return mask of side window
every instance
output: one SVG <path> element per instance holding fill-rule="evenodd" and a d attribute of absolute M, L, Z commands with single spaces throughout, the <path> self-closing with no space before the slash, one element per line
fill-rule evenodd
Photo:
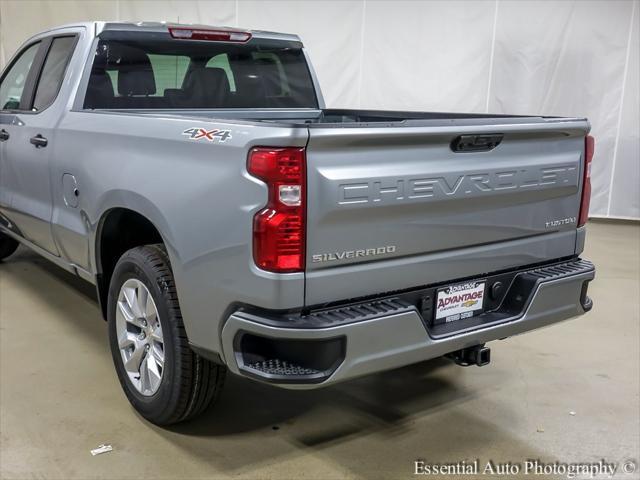
<path fill-rule="evenodd" d="M 230 92 L 236 92 L 236 88 L 234 76 L 229 63 L 229 59 L 227 53 L 222 53 L 224 54 L 219 54 L 210 59 L 206 64 L 206 68 L 220 68 L 224 70 L 227 76 L 230 87 Z"/>
<path fill-rule="evenodd" d="M 67 66 L 72 54 L 75 43 L 75 37 L 72 36 L 54 38 L 49 49 L 40 77 L 36 90 L 35 100 L 33 106 L 34 111 L 40 111 L 51 105 L 57 96 L 61 86 Z"/>
<path fill-rule="evenodd" d="M 40 41 L 26 48 L 9 69 L 0 84 L 0 110 L 15 110 L 20 108 L 20 103 L 23 93 L 28 75 L 30 69 L 40 45 Z"/>
<path fill-rule="evenodd" d="M 152 67 L 156 85 L 156 96 L 164 96 L 165 89 L 180 89 L 190 63 L 190 58 L 186 56 L 168 55 L 148 54 Z"/>

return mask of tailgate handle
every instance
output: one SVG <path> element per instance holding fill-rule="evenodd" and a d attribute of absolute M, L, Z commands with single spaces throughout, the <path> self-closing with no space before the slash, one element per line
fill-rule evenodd
<path fill-rule="evenodd" d="M 451 143 L 451 149 L 455 152 L 469 152 L 490 151 L 499 145 L 503 138 L 503 134 L 479 134 L 477 135 L 461 135 L 455 138 Z"/>

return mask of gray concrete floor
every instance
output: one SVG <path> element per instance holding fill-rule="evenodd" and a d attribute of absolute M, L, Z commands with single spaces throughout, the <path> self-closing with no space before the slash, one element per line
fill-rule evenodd
<path fill-rule="evenodd" d="M 443 360 L 431 361 L 314 392 L 289 392 L 231 377 L 218 405 L 197 421 L 166 430 L 150 425 L 133 412 L 121 391 L 111 364 L 105 324 L 100 317 L 92 289 L 24 249 L 0 266 L 0 478 L 411 478 L 414 460 L 443 461 L 473 460 L 520 463 L 537 457 L 544 461 L 578 462 L 639 460 L 639 414 L 640 226 L 631 224 L 591 223 L 585 257 L 595 261 L 599 272 L 589 291 L 595 302 L 594 310 L 585 317 L 505 341 L 492 343 L 492 365 L 463 369 Z M 111 443 L 115 451 L 93 458 L 88 451 L 102 443 Z M 615 475 L 620 478 L 640 478 L 638 471 L 632 475 Z"/>

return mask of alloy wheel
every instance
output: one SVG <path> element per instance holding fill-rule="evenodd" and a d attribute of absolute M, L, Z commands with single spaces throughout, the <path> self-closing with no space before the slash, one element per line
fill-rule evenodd
<path fill-rule="evenodd" d="M 145 396 L 150 396 L 156 393 L 160 385 L 164 369 L 165 355 L 162 329 L 157 308 L 151 294 L 145 285 L 139 279 L 131 278 L 122 285 L 118 298 L 116 312 L 116 334 L 124 368 L 131 382 L 138 392 Z"/>

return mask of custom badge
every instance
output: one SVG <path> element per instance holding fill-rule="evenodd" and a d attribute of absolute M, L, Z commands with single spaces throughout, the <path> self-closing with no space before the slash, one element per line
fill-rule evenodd
<path fill-rule="evenodd" d="M 205 128 L 198 127 L 194 127 L 186 130 L 181 133 L 184 135 L 188 135 L 191 140 L 204 140 L 217 143 L 223 143 L 227 140 L 232 138 L 231 132 L 228 130 L 224 130 L 216 129 L 208 130 Z"/>

